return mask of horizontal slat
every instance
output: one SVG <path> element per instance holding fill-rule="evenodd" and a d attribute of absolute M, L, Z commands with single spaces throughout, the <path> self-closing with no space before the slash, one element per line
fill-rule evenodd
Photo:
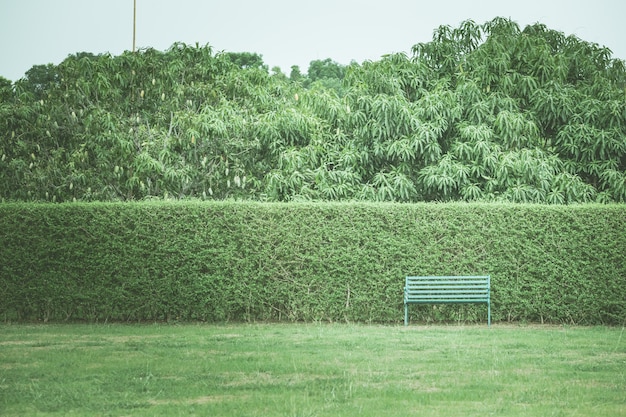
<path fill-rule="evenodd" d="M 409 280 L 422 280 L 427 279 L 436 280 L 459 279 L 487 279 L 490 277 L 488 276 L 407 276 L 406 279 Z"/>
<path fill-rule="evenodd" d="M 445 299 L 466 298 L 474 298 L 481 299 L 488 298 L 488 294 L 484 293 L 477 293 L 475 294 L 425 294 L 415 295 L 407 294 L 405 298 L 410 299 Z"/>
<path fill-rule="evenodd" d="M 444 301 L 453 302 L 459 302 L 465 300 L 470 300 L 478 302 L 483 301 L 487 302 L 488 298 L 484 297 L 483 298 L 479 298 L 475 297 L 473 298 L 469 297 L 471 298 L 410 298 L 405 301 L 408 303 L 416 303 L 422 301 L 426 302 L 428 301 L 432 301 L 432 302 L 436 301 L 440 302 Z"/>
<path fill-rule="evenodd" d="M 486 288 L 476 289 L 466 289 L 459 290 L 458 289 L 452 290 L 440 289 L 422 290 L 405 290 L 405 293 L 410 294 L 421 294 L 425 293 L 440 294 L 461 294 L 484 293 L 488 293 L 488 290 Z"/>
<path fill-rule="evenodd" d="M 489 289 L 478 289 L 472 290 L 466 289 L 464 290 L 455 290 L 451 291 L 441 290 L 434 290 L 412 291 L 404 291 L 405 294 L 410 295 L 428 294 L 439 295 L 443 295 L 466 294 L 489 294 Z"/>
<path fill-rule="evenodd" d="M 479 304 L 488 303 L 488 299 L 484 299 L 480 300 L 405 300 L 405 304 Z"/>
<path fill-rule="evenodd" d="M 407 281 L 405 285 L 453 285 L 458 284 L 481 285 L 486 285 L 490 282 L 487 280 L 464 280 L 448 281 L 450 280 L 444 281 L 427 281 Z"/>
<path fill-rule="evenodd" d="M 477 292 L 473 293 L 421 293 L 417 294 L 413 293 L 405 293 L 405 298 L 423 298 L 427 297 L 436 298 L 453 298 L 458 297 L 473 298 L 471 297 L 478 298 L 485 298 L 489 297 L 489 293 L 485 292 Z"/>
<path fill-rule="evenodd" d="M 452 292 L 457 291 L 463 291 L 465 290 L 470 291 L 474 290 L 485 291 L 489 289 L 489 287 L 485 285 L 463 286 L 457 285 L 459 286 L 413 286 L 405 287 L 405 291 L 415 292 L 432 291 Z"/>
<path fill-rule="evenodd" d="M 450 293 L 442 292 L 430 292 L 410 293 L 408 292 L 404 295 L 409 298 L 430 297 L 438 297 L 443 298 L 447 297 L 451 298 L 456 296 L 457 297 L 485 297 L 490 293 L 483 291 L 479 292 L 448 292 Z"/>
<path fill-rule="evenodd" d="M 404 278 L 408 281 L 452 281 L 475 280 L 486 281 L 490 279 L 489 275 L 484 276 L 407 276 Z"/>
<path fill-rule="evenodd" d="M 405 297 L 405 300 L 409 301 L 428 300 L 461 300 L 466 299 L 481 300 L 485 300 L 489 299 L 489 295 L 481 294 L 479 295 L 463 295 L 449 296 L 451 295 L 444 296 L 432 295 L 416 296 L 410 297 L 412 296 Z"/>
<path fill-rule="evenodd" d="M 442 286 L 409 286 L 405 287 L 405 291 L 452 291 L 475 290 L 487 290 L 489 287 L 485 285 L 478 285 L 466 286 L 458 285 Z"/>
<path fill-rule="evenodd" d="M 436 281 L 438 282 L 432 281 L 433 282 L 427 281 L 423 281 L 421 282 L 407 282 L 406 285 L 410 287 L 426 285 L 447 285 L 445 286 L 452 285 L 478 285 L 487 286 L 489 283 L 486 281 Z"/>
<path fill-rule="evenodd" d="M 419 285 L 409 285 L 404 288 L 411 291 L 436 290 L 451 290 L 474 289 L 486 289 L 489 287 L 483 283 L 484 284 L 478 285 Z"/>

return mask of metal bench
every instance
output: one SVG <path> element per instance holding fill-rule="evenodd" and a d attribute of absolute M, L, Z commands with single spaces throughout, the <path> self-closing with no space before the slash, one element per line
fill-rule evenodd
<path fill-rule="evenodd" d="M 488 327 L 491 323 L 490 292 L 490 275 L 485 276 L 407 276 L 404 289 L 405 326 L 408 326 L 408 304 L 438 304 L 461 303 L 486 303 L 488 307 Z"/>

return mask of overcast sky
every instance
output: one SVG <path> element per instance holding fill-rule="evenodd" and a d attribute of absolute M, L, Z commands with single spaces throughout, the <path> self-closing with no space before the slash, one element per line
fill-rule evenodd
<path fill-rule="evenodd" d="M 626 59 L 626 2 L 622 0 L 515 0 L 488 0 L 484 1 L 448 0 L 411 1 L 407 0 L 319 0 L 311 1 L 289 0 L 137 0 L 136 46 L 166 50 L 175 42 L 210 44 L 215 51 L 254 52 L 261 54 L 269 67 L 278 66 L 288 75 L 292 65 L 298 65 L 305 73 L 311 60 L 330 58 L 342 64 L 379 59 L 381 55 L 393 52 L 409 52 L 412 45 L 431 40 L 433 29 L 445 23 L 456 28 L 463 20 L 471 19 L 480 24 L 497 16 L 509 17 L 523 28 L 528 24 L 540 22 L 567 35 L 573 34 L 584 40 L 609 47 L 617 58 Z M 119 54 L 132 48 L 133 18 L 133 0 L 0 0 L 0 75 L 12 81 L 19 80 L 32 65 L 51 63 L 58 64 L 70 54 L 83 52 Z"/>

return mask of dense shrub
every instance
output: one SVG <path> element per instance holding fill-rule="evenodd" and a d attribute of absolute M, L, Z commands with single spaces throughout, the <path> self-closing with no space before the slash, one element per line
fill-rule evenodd
<path fill-rule="evenodd" d="M 0 204 L 0 312 L 4 320 L 87 320 L 91 321 L 196 320 L 204 321 L 287 320 L 317 320 L 398 323 L 403 319 L 402 289 L 405 275 L 492 274 L 493 320 L 517 320 L 590 324 L 622 324 L 626 319 L 626 205 L 543 206 L 533 205 L 453 203 L 441 204 L 190 202 L 147 202 L 143 203 Z M 485 320 L 485 306 L 411 307 L 412 320 Z"/>

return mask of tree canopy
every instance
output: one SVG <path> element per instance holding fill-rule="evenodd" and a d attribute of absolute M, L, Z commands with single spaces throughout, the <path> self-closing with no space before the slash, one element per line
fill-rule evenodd
<path fill-rule="evenodd" d="M 83 53 L 70 56 L 58 65 L 36 65 L 14 84 L 0 78 L 0 199 L 7 201 L 134 200 L 152 198 L 246 199 L 280 201 L 307 200 L 443 201 L 456 200 L 496 200 L 558 204 L 581 202 L 626 202 L 626 73 L 624 61 L 612 58 L 611 50 L 535 23 L 522 29 L 510 19 L 496 18 L 481 25 L 468 20 L 456 27 L 439 26 L 430 42 L 413 45 L 411 56 L 390 53 L 379 60 L 341 66 L 332 60 L 312 61 L 307 74 L 292 66 L 289 78 L 278 71 L 269 72 L 260 55 L 252 53 L 213 52 L 212 47 L 177 43 L 165 52 L 149 49 L 115 55 Z"/>

